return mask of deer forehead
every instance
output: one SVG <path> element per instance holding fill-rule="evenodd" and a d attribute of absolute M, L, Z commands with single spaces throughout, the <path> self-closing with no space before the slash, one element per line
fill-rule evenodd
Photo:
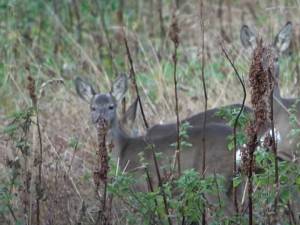
<path fill-rule="evenodd" d="M 105 94 L 96 94 L 93 98 L 91 104 L 95 106 L 95 105 L 100 106 L 104 106 L 114 104 L 115 106 L 116 102 L 115 99 L 111 94 L 107 93 Z"/>

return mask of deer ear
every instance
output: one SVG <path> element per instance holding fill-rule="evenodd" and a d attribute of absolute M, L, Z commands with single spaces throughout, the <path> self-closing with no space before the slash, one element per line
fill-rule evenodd
<path fill-rule="evenodd" d="M 241 27 L 240 34 L 240 39 L 242 44 L 245 48 L 252 47 L 254 49 L 256 46 L 256 37 L 255 33 L 246 25 L 244 25 Z"/>
<path fill-rule="evenodd" d="M 77 94 L 84 100 L 88 102 L 90 102 L 92 98 L 96 93 L 93 88 L 92 85 L 78 77 L 75 80 L 75 86 Z"/>
<path fill-rule="evenodd" d="M 274 40 L 274 45 L 280 53 L 282 53 L 286 51 L 290 45 L 290 44 L 292 37 L 292 30 L 293 30 L 292 26 L 292 22 L 288 21 L 281 29 L 276 36 Z"/>
<path fill-rule="evenodd" d="M 120 101 L 124 96 L 127 90 L 128 86 L 128 78 L 126 74 L 123 73 L 118 76 L 118 77 L 114 82 L 112 86 L 111 94 L 114 96 L 117 101 Z"/>

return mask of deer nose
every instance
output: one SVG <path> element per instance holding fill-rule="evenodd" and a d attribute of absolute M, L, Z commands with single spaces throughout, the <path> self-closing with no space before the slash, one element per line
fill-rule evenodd
<path fill-rule="evenodd" d="M 106 110 L 102 109 L 100 109 L 97 113 L 96 118 L 95 116 L 95 121 L 93 122 L 97 122 L 96 123 L 100 121 L 98 120 L 103 120 L 108 121 L 108 116 Z"/>

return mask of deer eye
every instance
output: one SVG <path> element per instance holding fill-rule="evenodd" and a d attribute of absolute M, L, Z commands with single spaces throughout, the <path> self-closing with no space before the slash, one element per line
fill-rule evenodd
<path fill-rule="evenodd" d="M 91 111 L 95 111 L 96 109 L 93 105 L 91 108 Z"/>
<path fill-rule="evenodd" d="M 112 104 L 113 105 L 109 105 L 109 110 L 113 110 L 114 109 L 114 105 Z"/>

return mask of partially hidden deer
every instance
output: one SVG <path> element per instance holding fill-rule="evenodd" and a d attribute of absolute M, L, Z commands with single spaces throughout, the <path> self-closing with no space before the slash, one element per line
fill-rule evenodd
<path fill-rule="evenodd" d="M 275 84 L 273 94 L 273 111 L 274 125 L 280 135 L 280 140 L 276 140 L 277 146 L 277 155 L 279 159 L 300 163 L 299 156 L 299 151 L 296 144 L 300 142 L 300 138 L 289 139 L 288 135 L 292 129 L 290 122 L 290 114 L 289 109 L 295 106 L 296 112 L 297 125 L 300 126 L 299 120 L 300 118 L 300 105 L 297 98 L 285 98 L 281 96 L 280 91 L 279 83 L 280 74 L 278 58 L 283 56 L 288 49 L 292 38 L 292 22 L 287 22 L 281 29 L 271 44 L 263 50 L 262 65 L 265 71 L 270 71 L 275 81 Z M 255 33 L 245 24 L 241 29 L 241 41 L 244 47 L 250 47 L 254 49 L 256 47 L 256 43 L 257 37 Z M 300 222 L 299 218 L 300 212 L 300 200 L 299 191 L 293 192 L 293 198 L 290 200 L 291 208 L 294 212 L 294 219 L 298 225 Z"/>
<path fill-rule="evenodd" d="M 274 102 L 273 100 L 275 127 L 279 134 L 277 137 L 281 141 L 278 141 L 278 157 L 285 160 L 297 160 L 298 157 L 296 153 L 296 141 L 293 145 L 288 138 L 288 134 L 291 129 L 289 122 L 289 118 L 290 114 L 288 110 L 292 105 L 296 103 L 297 99 L 293 98 L 285 98 L 281 97 L 278 83 L 279 75 L 279 65 L 278 58 L 285 54 L 289 47 L 292 37 L 292 22 L 287 22 L 280 30 L 276 36 L 272 44 L 269 46 L 272 51 L 273 56 L 272 58 L 273 62 L 270 66 L 274 67 L 274 75 L 277 81 L 275 84 L 274 93 Z M 247 25 L 243 25 L 240 32 L 240 37 L 242 44 L 245 48 L 251 47 L 253 50 L 256 46 L 257 37 L 254 31 L 251 30 Z M 176 128 L 177 124 L 175 123 L 169 123 L 167 124 L 158 124 L 148 129 L 147 133 L 148 139 L 154 138 L 161 133 L 167 134 Z M 218 107 L 206 111 L 206 120 L 207 124 L 214 123 L 227 124 L 226 120 L 216 115 L 220 108 Z M 188 122 L 192 127 L 203 126 L 204 118 L 204 112 L 200 112 L 190 117 L 183 119 L 180 123 Z M 241 108 L 241 104 L 234 104 L 223 107 L 234 108 Z M 254 111 L 249 107 L 245 105 L 244 112 L 251 113 Z M 300 104 L 296 104 L 297 111 L 300 112 Z M 297 115 L 298 121 L 300 120 L 299 112 Z"/>
<path fill-rule="evenodd" d="M 285 160 L 292 161 L 299 161 L 299 153 L 297 153 L 297 143 L 299 143 L 300 139 L 296 140 L 291 140 L 288 136 L 292 128 L 290 124 L 290 114 L 289 109 L 295 105 L 297 122 L 300 127 L 299 119 L 300 121 L 300 105 L 298 102 L 297 98 L 285 98 L 281 96 L 280 89 L 279 85 L 280 73 L 279 57 L 283 57 L 289 48 L 292 38 L 292 22 L 287 22 L 280 30 L 275 37 L 273 42 L 269 46 L 272 52 L 272 57 L 265 63 L 266 69 L 270 69 L 273 71 L 273 75 L 275 79 L 275 85 L 273 95 L 273 106 L 274 120 L 275 128 L 279 131 L 280 137 L 280 141 L 278 141 L 278 157 Z M 241 29 L 240 36 L 242 45 L 246 48 L 250 48 L 254 49 L 256 45 L 257 36 L 255 32 L 246 25 L 243 25 Z"/>
<path fill-rule="evenodd" d="M 132 137 L 125 132 L 119 122 L 117 115 L 118 102 L 123 98 L 127 88 L 127 76 L 123 74 L 119 76 L 113 84 L 110 93 L 97 93 L 93 87 L 87 82 L 80 78 L 75 79 L 76 90 L 79 96 L 84 100 L 90 104 L 90 114 L 92 123 L 96 125 L 99 120 L 105 120 L 108 127 L 108 135 L 107 133 L 108 142 L 112 141 L 113 145 L 112 154 L 113 158 L 119 158 L 120 167 L 141 176 L 144 171 L 141 167 L 140 156 L 141 152 L 144 156 L 145 160 L 148 164 L 148 168 L 151 174 L 155 177 L 155 169 L 151 152 L 149 148 L 151 145 L 155 152 L 160 152 L 164 155 L 159 158 L 159 165 L 169 165 L 172 158 L 175 152 L 175 148 L 170 145 L 176 142 L 177 134 L 176 129 L 166 132 L 158 130 L 158 134 L 153 135 L 150 140 L 147 136 L 142 136 Z M 233 163 L 232 153 L 227 148 L 227 137 L 232 134 L 232 129 L 226 125 L 218 124 L 208 124 L 205 131 L 206 145 L 206 168 L 205 173 L 211 175 L 216 173 L 224 176 L 227 181 L 226 188 L 231 189 L 231 179 L 233 175 L 232 167 Z M 202 127 L 192 127 L 187 129 L 188 135 L 188 142 L 192 144 L 192 147 L 185 147 L 181 152 L 181 170 L 193 168 L 201 173 L 202 165 L 202 138 L 204 134 Z M 231 205 L 230 194 L 225 196 L 227 204 Z M 230 206 L 226 206 L 228 211 Z"/>

